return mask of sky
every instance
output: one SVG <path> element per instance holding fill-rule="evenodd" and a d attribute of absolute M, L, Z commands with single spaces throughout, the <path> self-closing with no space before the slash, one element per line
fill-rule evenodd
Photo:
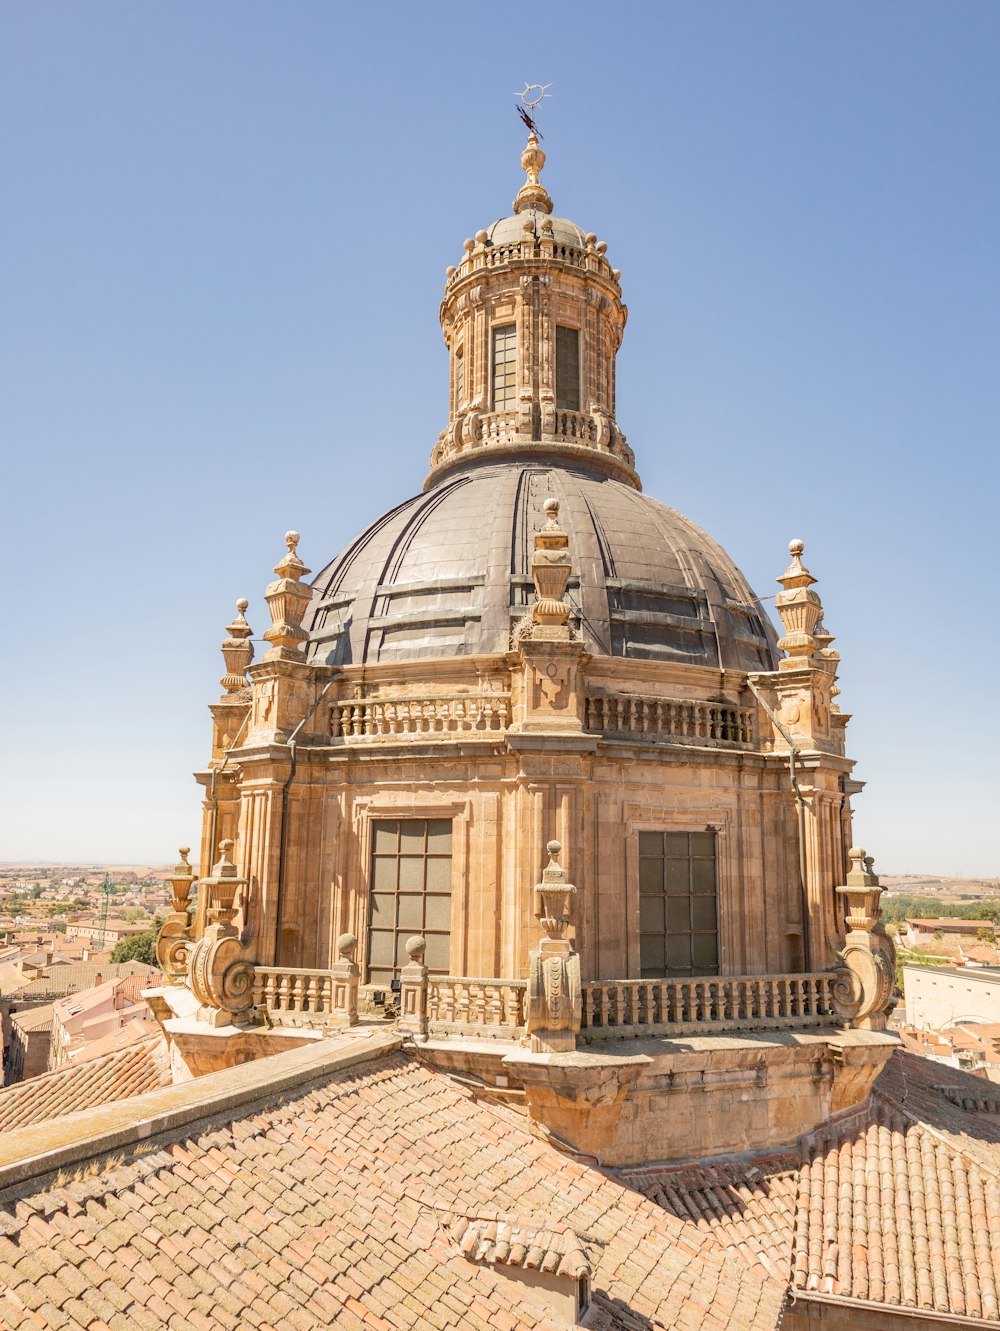
<path fill-rule="evenodd" d="M 430 449 L 446 420 L 447 359 L 437 319 L 446 266 L 460 260 L 462 240 L 511 209 L 523 139 L 512 94 L 527 81 L 553 83 L 540 119 L 555 210 L 606 240 L 631 312 L 618 368 L 618 420 L 634 447 L 645 490 L 688 515 L 724 544 L 760 595 L 772 596 L 792 537 L 801 537 L 839 650 L 849 749 L 868 788 L 855 801 L 855 835 L 885 872 L 1000 876 L 997 568 L 1000 309 L 999 6 L 994 1 L 732 0 L 513 7 L 302 0 L 89 0 L 0 4 L 0 154 L 5 242 L 0 249 L 0 433 L 5 637 L 0 683 L 7 704 L 0 770 L 0 860 L 168 862 L 181 842 L 197 846 L 201 808 L 191 772 L 205 765 L 222 662 L 219 646 L 239 595 L 258 635 L 269 623 L 262 596 L 289 527 L 301 531 L 300 556 L 317 571 L 378 514 L 421 488 Z"/>

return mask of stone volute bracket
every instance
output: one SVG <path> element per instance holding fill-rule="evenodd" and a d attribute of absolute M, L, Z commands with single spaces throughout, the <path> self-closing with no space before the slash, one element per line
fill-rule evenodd
<path fill-rule="evenodd" d="M 837 887 L 836 892 L 847 904 L 845 945 L 839 951 L 840 965 L 836 967 L 833 1000 L 837 1014 L 855 1028 L 883 1031 L 893 1006 L 895 951 L 893 942 L 880 921 L 880 884 L 871 869 L 872 861 L 860 847 L 848 851 L 852 866 L 845 886 Z"/>
<path fill-rule="evenodd" d="M 582 1018 L 582 996 L 580 959 L 565 931 L 571 916 L 576 889 L 567 879 L 565 871 L 557 860 L 562 848 L 558 841 L 550 841 L 547 847 L 550 861 L 543 871 L 542 881 L 535 886 L 535 913 L 545 931 L 537 949 L 530 953 L 526 1005 L 527 1028 L 532 1053 L 561 1052 L 575 1049 Z"/>
<path fill-rule="evenodd" d="M 220 841 L 220 856 L 210 876 L 201 880 L 208 893 L 208 927 L 189 955 L 188 984 L 200 1004 L 199 1018 L 214 1026 L 248 1023 L 253 1002 L 254 968 L 245 951 L 234 923 L 236 893 L 247 884 L 230 857 L 235 842 L 228 838 Z"/>
<path fill-rule="evenodd" d="M 192 944 L 188 908 L 191 890 L 196 881 L 194 870 L 188 861 L 190 847 L 181 847 L 179 851 L 180 859 L 169 879 L 173 890 L 172 910 L 166 919 L 157 938 L 155 949 L 156 960 L 167 984 L 172 985 L 184 984 L 187 975 L 189 956 Z"/>

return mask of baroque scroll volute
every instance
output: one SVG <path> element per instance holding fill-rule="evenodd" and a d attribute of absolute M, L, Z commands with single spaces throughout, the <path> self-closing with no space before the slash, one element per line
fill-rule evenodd
<path fill-rule="evenodd" d="M 230 838 L 220 841 L 220 855 L 211 876 L 201 881 L 209 894 L 207 914 L 209 925 L 191 953 L 189 965 L 189 986 L 201 1005 L 200 1016 L 211 1024 L 220 1025 L 245 1021 L 253 1002 L 254 968 L 246 953 L 234 923 L 236 893 L 247 885 L 230 856 L 234 843 Z"/>
<path fill-rule="evenodd" d="M 879 901 L 881 890 L 878 879 L 871 870 L 872 861 L 860 847 L 848 851 L 852 866 L 845 885 L 836 889 L 846 906 L 846 932 L 844 946 L 839 951 L 839 959 L 833 991 L 834 1004 L 838 1015 L 855 1027 L 873 1030 L 884 1030 L 894 1002 L 895 947 L 881 922 Z"/>

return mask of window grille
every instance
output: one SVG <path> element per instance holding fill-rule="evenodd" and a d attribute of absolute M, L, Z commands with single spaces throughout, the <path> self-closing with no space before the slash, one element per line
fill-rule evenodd
<path fill-rule="evenodd" d="M 504 410 L 513 408 L 516 404 L 516 331 L 514 325 L 493 328 L 493 381 L 492 398 L 494 410 Z"/>
<path fill-rule="evenodd" d="M 380 820 L 373 825 L 369 904 L 368 982 L 387 987 L 408 961 L 404 942 L 413 935 L 422 933 L 427 943 L 425 963 L 431 974 L 448 974 L 449 966 L 451 907 L 452 825 L 450 820 L 415 820 Z"/>
<path fill-rule="evenodd" d="M 575 328 L 556 326 L 556 406 L 558 410 L 580 411 L 580 377 L 579 330 Z"/>
<path fill-rule="evenodd" d="M 640 832 L 639 839 L 640 974 L 642 978 L 698 976 L 719 974 L 716 832 Z"/>

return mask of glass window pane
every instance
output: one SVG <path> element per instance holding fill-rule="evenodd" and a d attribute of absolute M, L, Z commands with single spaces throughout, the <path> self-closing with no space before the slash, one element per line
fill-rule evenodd
<path fill-rule="evenodd" d="M 446 931 L 450 929 L 452 904 L 450 896 L 427 896 L 426 901 L 426 928 Z"/>
<path fill-rule="evenodd" d="M 375 986 L 388 989 L 393 975 L 391 970 L 376 969 L 370 966 L 369 973 L 369 983 Z"/>
<path fill-rule="evenodd" d="M 699 832 L 690 834 L 691 850 L 692 856 L 715 858 L 715 833 L 709 832 Z"/>
<path fill-rule="evenodd" d="M 440 857 L 427 859 L 426 878 L 427 891 L 451 891 L 451 859 Z"/>
<path fill-rule="evenodd" d="M 425 822 L 417 820 L 408 820 L 400 823 L 400 854 L 422 854 L 425 849 Z"/>
<path fill-rule="evenodd" d="M 419 891 L 423 889 L 424 883 L 424 868 L 425 862 L 423 858 L 411 857 L 409 858 L 401 858 L 399 862 L 399 886 L 401 891 Z"/>
<path fill-rule="evenodd" d="M 376 853 L 395 853 L 397 849 L 398 823 L 394 822 L 380 822 L 375 824 L 374 831 L 373 848 Z"/>
<path fill-rule="evenodd" d="M 373 894 L 371 901 L 371 913 L 372 925 L 376 927 L 394 927 L 394 914 L 396 898 L 395 894 Z"/>
<path fill-rule="evenodd" d="M 373 866 L 372 885 L 375 890 L 395 890 L 397 883 L 397 861 L 395 857 L 391 858 L 380 856 L 374 859 Z"/>
<path fill-rule="evenodd" d="M 662 934 L 664 927 L 664 899 L 660 896 L 645 896 L 640 898 L 640 928 L 642 932 L 658 932 Z"/>
<path fill-rule="evenodd" d="M 370 960 L 372 964 L 385 964 L 392 965 L 393 959 L 393 933 L 380 930 L 372 930 L 370 936 Z"/>
<path fill-rule="evenodd" d="M 683 934 L 668 937 L 666 941 L 666 964 L 669 971 L 690 972 L 691 963 L 690 936 Z"/>
<path fill-rule="evenodd" d="M 695 930 L 702 931 L 715 931 L 717 924 L 716 902 L 714 896 L 705 896 L 692 898 L 692 925 Z"/>
<path fill-rule="evenodd" d="M 667 857 L 674 858 L 687 858 L 689 854 L 688 833 L 666 832 L 664 836 L 664 851 Z"/>
<path fill-rule="evenodd" d="M 668 932 L 687 932 L 690 928 L 690 897 L 670 897 L 666 898 L 667 911 L 666 916 L 666 927 Z"/>
<path fill-rule="evenodd" d="M 639 856 L 650 857 L 663 857 L 663 835 L 658 832 L 639 832 L 638 838 Z"/>
<path fill-rule="evenodd" d="M 669 895 L 682 895 L 686 897 L 690 890 L 690 861 L 686 860 L 665 860 L 665 872 L 666 890 Z"/>
<path fill-rule="evenodd" d="M 691 864 L 692 880 L 692 888 L 695 893 L 703 894 L 707 893 L 714 894 L 716 886 L 715 865 L 714 860 L 693 860 Z"/>
<path fill-rule="evenodd" d="M 661 895 L 663 891 L 663 859 L 639 859 L 639 885 L 641 894 L 650 894 Z"/>
<path fill-rule="evenodd" d="M 450 942 L 448 935 L 442 934 L 426 934 L 426 944 L 425 963 L 428 968 L 445 974 L 449 972 L 449 964 Z"/>
<path fill-rule="evenodd" d="M 398 928 L 402 930 L 419 931 L 423 928 L 423 922 L 422 896 L 402 894 L 399 898 Z"/>
<path fill-rule="evenodd" d="M 696 972 L 705 974 L 714 973 L 718 967 L 718 957 L 717 940 L 714 935 L 695 935 L 692 939 L 692 963 L 695 968 Z"/>
<path fill-rule="evenodd" d="M 640 941 L 640 963 L 643 970 L 662 974 L 665 964 L 664 940 L 662 935 L 642 935 Z"/>
<path fill-rule="evenodd" d="M 450 820 L 430 820 L 427 824 L 427 849 L 429 853 L 450 855 L 452 848 L 452 828 Z"/>

